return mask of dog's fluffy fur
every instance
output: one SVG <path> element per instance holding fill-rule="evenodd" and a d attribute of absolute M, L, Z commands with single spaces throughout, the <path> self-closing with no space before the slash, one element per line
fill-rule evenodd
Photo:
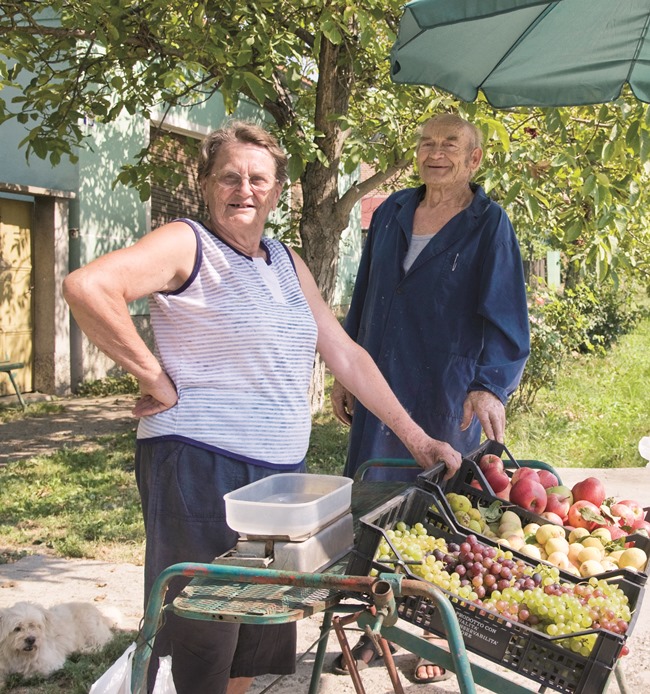
<path fill-rule="evenodd" d="M 20 602 L 9 608 L 0 609 L 0 689 L 9 674 L 20 674 L 26 677 L 46 676 L 63 667 L 67 657 L 73 653 L 91 652 L 100 649 L 112 639 L 114 622 L 91 603 L 73 602 L 57 605 L 47 609 L 34 603 Z"/>

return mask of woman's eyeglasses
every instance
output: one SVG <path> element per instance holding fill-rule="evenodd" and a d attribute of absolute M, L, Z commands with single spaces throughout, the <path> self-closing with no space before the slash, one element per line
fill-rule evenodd
<path fill-rule="evenodd" d="M 261 174 L 256 174 L 246 177 L 232 171 L 231 173 L 216 173 L 211 175 L 216 179 L 217 185 L 226 190 L 232 190 L 239 189 L 244 181 L 248 181 L 250 188 L 256 192 L 264 193 L 269 191 L 278 183 L 277 179 Z"/>

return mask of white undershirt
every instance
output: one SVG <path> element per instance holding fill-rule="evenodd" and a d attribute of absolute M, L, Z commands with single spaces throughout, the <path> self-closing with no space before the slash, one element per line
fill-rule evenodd
<path fill-rule="evenodd" d="M 254 264 L 271 293 L 274 299 L 279 303 L 287 303 L 281 289 L 277 276 L 271 266 L 267 263 L 265 259 L 261 257 L 252 257 Z"/>
<path fill-rule="evenodd" d="M 435 234 L 430 234 L 428 235 L 412 235 L 408 250 L 403 262 L 403 269 L 406 274 L 419 254 Z"/>

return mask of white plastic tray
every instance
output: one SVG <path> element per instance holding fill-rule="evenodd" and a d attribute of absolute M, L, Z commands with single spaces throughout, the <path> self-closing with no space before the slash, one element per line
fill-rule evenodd
<path fill-rule="evenodd" d="M 306 539 L 350 509 L 352 479 L 337 476 L 295 473 L 274 474 L 225 495 L 226 520 L 232 529 L 246 536 L 281 538 L 296 541 Z"/>

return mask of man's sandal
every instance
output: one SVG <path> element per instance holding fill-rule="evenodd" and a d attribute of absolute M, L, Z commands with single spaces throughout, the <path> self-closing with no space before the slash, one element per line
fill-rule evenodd
<path fill-rule="evenodd" d="M 424 658 L 420 658 L 417 662 L 413 672 L 413 680 L 419 684 L 425 684 L 439 682 L 447 680 L 453 677 L 454 673 L 445 669 L 441 666 L 434 663 Z M 440 674 L 431 676 L 422 677 L 418 676 L 418 670 L 427 666 L 435 666 L 440 670 Z"/>
<path fill-rule="evenodd" d="M 351 650 L 352 655 L 355 661 L 357 669 L 360 671 L 377 664 L 383 664 L 383 659 L 375 648 L 371 639 L 364 633 L 357 643 Z M 343 658 L 343 654 L 339 654 L 332 664 L 332 672 L 339 675 L 348 675 L 349 673 Z M 389 643 L 390 653 L 397 653 L 397 648 Z"/>
<path fill-rule="evenodd" d="M 453 672 L 447 670 L 436 663 L 420 656 L 413 671 L 413 681 L 419 684 L 426 684 L 440 682 L 447 680 L 454 676 Z M 436 675 L 427 675 L 423 677 L 418 675 L 418 671 L 422 668 L 426 668 L 428 666 L 438 667 L 439 673 Z M 443 640 L 429 633 L 424 632 L 423 637 L 426 641 L 433 643 L 443 643 Z"/>

